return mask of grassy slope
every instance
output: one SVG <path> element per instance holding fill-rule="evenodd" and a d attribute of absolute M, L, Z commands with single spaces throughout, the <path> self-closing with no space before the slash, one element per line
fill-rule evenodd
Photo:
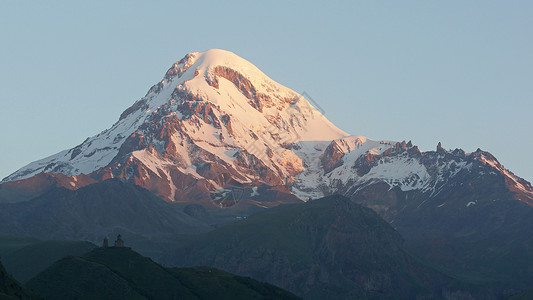
<path fill-rule="evenodd" d="M 230 273 L 213 268 L 207 267 L 194 267 L 192 268 L 177 268 L 169 269 L 172 274 L 183 284 L 189 288 L 200 299 L 225 299 L 229 300 L 238 299 L 300 299 L 294 295 L 271 284 L 259 282 L 248 277 L 237 276 Z"/>
<path fill-rule="evenodd" d="M 71 257 L 60 260 L 31 280 L 26 285 L 36 291 L 47 299 L 147 299 L 135 291 L 128 282 L 103 265 L 88 261 L 78 257 Z"/>
<path fill-rule="evenodd" d="M 272 285 L 261 283 L 251 279 L 237 276 L 211 268 L 168 269 L 163 267 L 127 248 L 98 248 L 80 257 L 73 257 L 62 259 L 29 281 L 28 286 L 50 299 L 208 299 L 298 299 L 297 297 Z"/>

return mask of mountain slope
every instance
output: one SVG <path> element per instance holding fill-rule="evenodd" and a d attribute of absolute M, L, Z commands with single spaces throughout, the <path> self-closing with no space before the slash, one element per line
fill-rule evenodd
<path fill-rule="evenodd" d="M 517 187 L 528 187 L 528 183 L 521 181 L 511 173 L 503 168 L 493 156 L 481 150 L 468 154 L 459 150 L 447 151 L 441 148 L 434 151 L 421 153 L 410 148 L 397 147 L 391 154 L 378 157 L 369 163 L 371 170 L 392 164 L 400 157 L 407 161 L 419 162 L 427 172 L 427 184 L 421 188 L 410 189 L 401 183 L 397 184 L 377 180 L 368 184 L 346 186 L 343 192 L 351 196 L 352 200 L 375 210 L 396 229 L 400 232 L 414 252 L 440 269 L 470 281 L 488 283 L 521 289 L 527 288 L 532 280 L 533 268 L 533 209 L 527 192 L 516 192 Z M 417 184 L 425 176 L 414 177 L 413 183 Z M 388 172 L 395 172 L 394 168 L 390 167 Z"/>
<path fill-rule="evenodd" d="M 178 207 L 159 198 L 139 187 L 123 183 L 117 180 L 108 180 L 73 191 L 62 188 L 56 188 L 30 201 L 15 203 L 0 204 L 0 233 L 8 235 L 30 236 L 49 239 L 68 239 L 87 240 L 100 244 L 104 236 L 121 233 L 127 236 L 133 236 L 141 238 L 160 237 L 171 234 L 207 231 L 211 229 L 209 225 L 185 213 Z"/>
<path fill-rule="evenodd" d="M 433 298 L 443 297 L 445 293 L 464 292 L 468 294 L 473 290 L 423 265 L 406 253 L 402 237 L 395 231 L 374 212 L 358 205 L 341 196 L 332 196 L 322 199 L 308 202 L 304 204 L 283 205 L 249 217 L 245 220 L 234 223 L 200 236 L 192 241 L 174 256 L 174 263 L 182 265 L 206 265 L 224 269 L 238 274 L 269 282 L 294 292 L 308 299 L 338 299 L 367 298 L 371 299 L 428 297 Z"/>
<path fill-rule="evenodd" d="M 50 299 L 177 299 L 213 299 L 213 294 L 218 299 L 297 299 L 299 298 L 276 287 L 247 278 L 240 277 L 210 268 L 167 269 L 127 248 L 98 248 L 80 257 L 70 257 L 61 260 L 28 282 L 28 286 Z"/>

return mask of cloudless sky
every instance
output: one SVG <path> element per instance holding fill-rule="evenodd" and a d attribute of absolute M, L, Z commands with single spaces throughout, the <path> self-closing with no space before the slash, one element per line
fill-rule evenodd
<path fill-rule="evenodd" d="M 115 123 L 123 110 L 145 95 L 151 86 L 161 80 L 168 68 L 187 53 L 216 48 L 229 50 L 253 63 L 274 80 L 298 92 L 307 92 L 324 110 L 327 118 L 345 131 L 379 140 L 410 140 L 422 150 L 434 150 L 439 140 L 446 149 L 462 148 L 469 153 L 479 148 L 492 153 L 510 170 L 530 182 L 533 177 L 533 1 L 350 1 L 329 3 L 302 1 L 118 1 L 43 1 L 3 0 L 0 6 L 0 179 L 31 162 L 77 145 Z"/>

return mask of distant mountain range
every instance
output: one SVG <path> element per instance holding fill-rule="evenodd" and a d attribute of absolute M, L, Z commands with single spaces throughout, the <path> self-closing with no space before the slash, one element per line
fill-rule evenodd
<path fill-rule="evenodd" d="M 533 186 L 506 169 L 488 152 L 479 149 L 469 154 L 460 149 L 447 150 L 439 143 L 434 151 L 422 151 L 411 142 L 380 140 L 345 133 L 324 117 L 319 106 L 307 95 L 301 95 L 275 82 L 249 62 L 228 51 L 213 49 L 204 52 L 190 53 L 172 65 L 161 81 L 151 87 L 146 95 L 124 111 L 112 127 L 90 138 L 73 148 L 29 164 L 4 179 L 0 185 L 0 233 L 61 239 L 78 239 L 96 242 L 108 234 L 123 233 L 141 250 L 162 261 L 187 241 L 196 240 L 192 235 L 221 234 L 227 229 L 212 230 L 282 204 L 296 204 L 333 195 L 341 195 L 373 210 L 403 236 L 409 253 L 429 264 L 430 268 L 465 282 L 496 286 L 493 295 L 510 295 L 529 288 L 533 279 Z M 304 295 L 315 287 L 303 283 L 290 289 Z M 415 285 L 434 293 L 433 287 L 415 279 Z M 344 277 L 348 285 L 362 284 L 353 278 Z M 359 251 L 343 243 L 341 248 Z M 314 244 L 309 249 L 326 251 Z M 269 281 L 279 283 L 276 278 L 265 276 Z M 305 268 L 306 276 L 315 271 Z M 264 275 L 253 273 L 256 279 Z M 254 251 L 245 255 L 254 257 Z M 468 293 L 477 291 L 468 287 Z"/>

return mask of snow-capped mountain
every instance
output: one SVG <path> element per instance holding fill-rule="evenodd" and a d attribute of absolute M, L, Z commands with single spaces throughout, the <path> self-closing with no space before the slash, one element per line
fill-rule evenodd
<path fill-rule="evenodd" d="M 294 151 L 301 158 L 305 165 L 312 166 L 301 173 L 297 175 L 291 191 L 302 199 L 311 198 L 317 198 L 337 193 L 341 193 L 346 196 L 353 197 L 361 190 L 375 184 L 386 184 L 389 189 L 396 188 L 403 192 L 418 191 L 428 198 L 438 195 L 445 188 L 455 182 L 458 178 L 488 176 L 497 177 L 501 179 L 509 190 L 514 193 L 514 198 L 533 206 L 533 189 L 530 183 L 519 177 L 503 167 L 494 156 L 479 149 L 472 153 L 466 153 L 460 149 L 446 151 L 439 142 L 436 151 L 422 152 L 410 142 L 374 141 L 361 136 L 350 136 L 334 140 L 328 143 L 322 142 L 303 142 L 303 147 Z"/>
<path fill-rule="evenodd" d="M 303 170 L 301 159 L 286 147 L 301 141 L 328 141 L 348 135 L 332 124 L 302 96 L 270 79 L 252 64 L 230 52 L 215 49 L 204 52 L 188 54 L 169 69 L 162 80 L 151 88 L 146 96 L 136 102 L 121 115 L 119 121 L 110 128 L 86 140 L 78 146 L 30 164 L 6 178 L 2 182 L 26 179 L 41 173 L 62 174 L 72 177 L 65 187 L 77 188 L 81 178 L 89 177 L 96 180 L 117 177 L 134 182 L 153 191 L 171 201 L 205 198 L 211 192 L 229 185 L 260 186 L 283 186 L 294 180 L 295 176 Z M 81 186 L 92 180 L 81 180 Z"/>
<path fill-rule="evenodd" d="M 40 186 L 57 185 L 73 189 L 109 178 L 118 178 L 144 187 L 169 201 L 211 201 L 220 206 L 231 205 L 235 202 L 224 202 L 230 192 L 234 201 L 238 198 L 247 199 L 261 206 L 268 205 L 260 200 L 276 198 L 285 201 L 306 200 L 336 193 L 352 196 L 372 185 L 385 183 L 389 189 L 397 188 L 405 192 L 416 190 L 428 197 L 435 195 L 458 176 L 471 175 L 500 176 L 515 198 L 531 205 L 533 201 L 533 190 L 530 184 L 507 170 L 491 155 L 481 150 L 468 154 L 458 149 L 450 153 L 439 145 L 437 151 L 423 152 L 409 142 L 375 141 L 362 136 L 350 135 L 339 129 L 325 118 L 305 97 L 275 82 L 249 62 L 228 51 L 214 49 L 199 53 L 191 53 L 172 65 L 162 80 L 148 90 L 147 94 L 123 112 L 118 121 L 109 129 L 89 138 L 79 145 L 28 165 L 4 179 L 1 183 L 12 187 L 18 185 L 27 186 L 29 181 L 38 182 Z M 234 195 L 236 186 L 240 195 Z"/>

